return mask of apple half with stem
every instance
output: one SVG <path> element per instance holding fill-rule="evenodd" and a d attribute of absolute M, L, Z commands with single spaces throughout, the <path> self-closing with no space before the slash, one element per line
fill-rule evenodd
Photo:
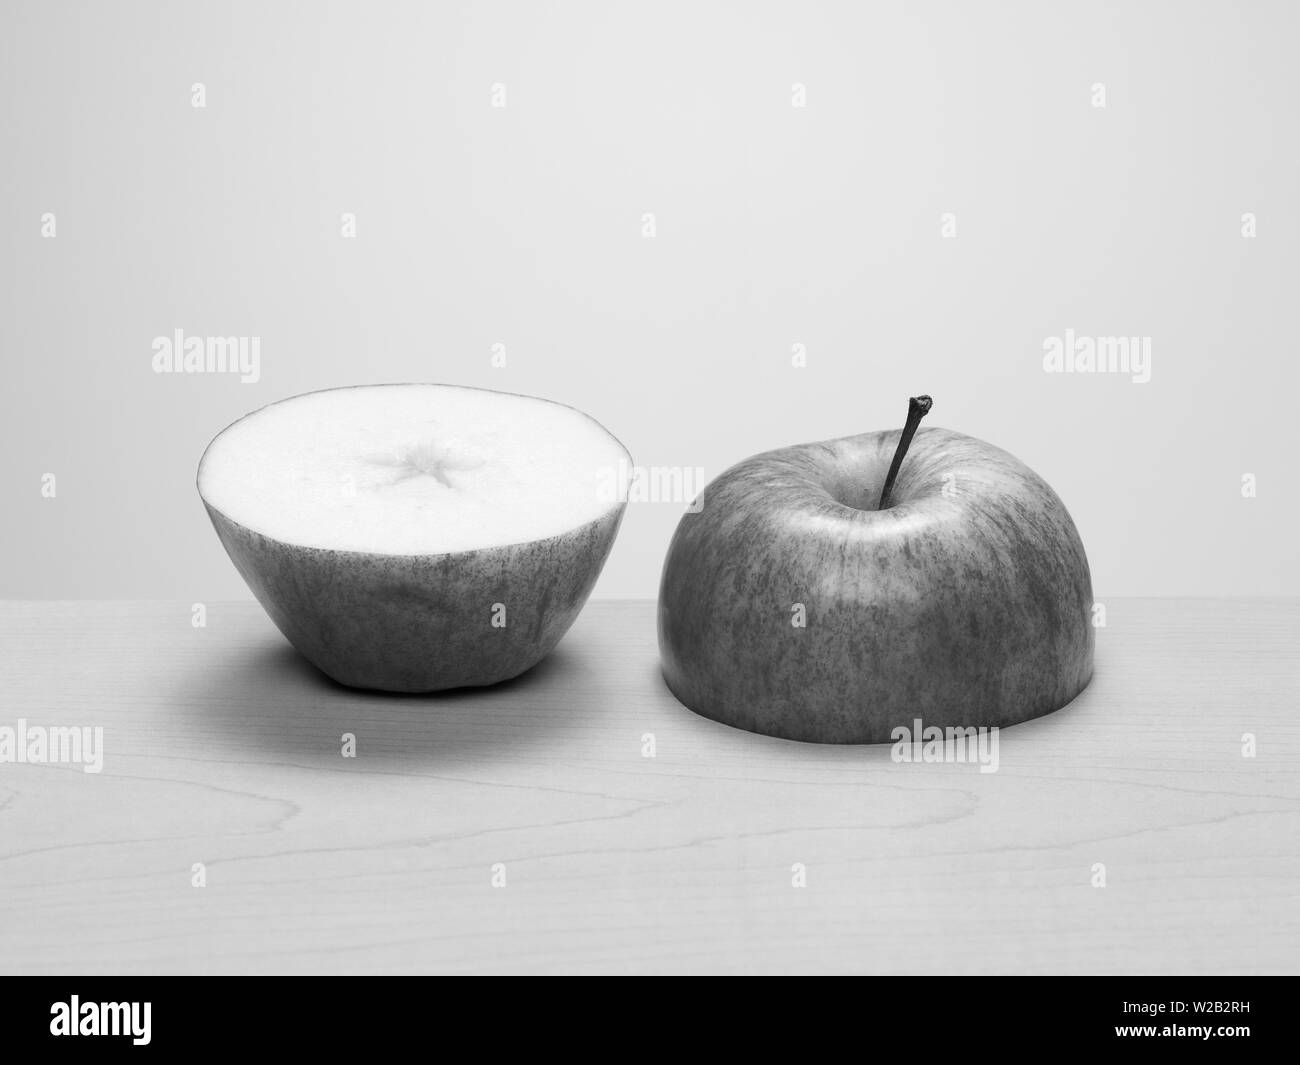
<path fill-rule="evenodd" d="M 528 670 L 552 650 L 583 607 L 609 554 L 626 506 L 626 488 L 613 481 L 632 466 L 625 448 L 597 422 L 575 409 L 537 398 L 456 386 L 412 384 L 366 386 L 313 392 L 269 405 L 235 422 L 212 441 L 199 464 L 198 489 L 216 531 L 239 573 L 291 644 L 324 673 L 346 686 L 401 692 L 422 692 L 503 682 Z"/>
<path fill-rule="evenodd" d="M 1077 529 L 1060 499 L 1044 480 L 1004 450 L 943 428 L 917 429 L 930 397 L 916 397 L 905 428 L 779 449 L 752 457 L 727 470 L 705 488 L 701 507 L 681 519 L 666 558 L 659 597 L 658 628 L 663 675 L 671 692 L 700 715 L 746 730 L 791 739 L 832 743 L 885 743 L 896 727 L 1002 727 L 1052 712 L 1070 702 L 1089 683 L 1093 668 L 1092 592 L 1088 562 Z"/>

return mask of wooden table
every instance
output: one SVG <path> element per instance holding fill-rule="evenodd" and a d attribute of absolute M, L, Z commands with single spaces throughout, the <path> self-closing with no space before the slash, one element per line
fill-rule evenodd
<path fill-rule="evenodd" d="M 658 676 L 652 602 L 592 602 L 552 657 L 524 678 L 496 689 L 434 697 L 393 697 L 342 690 L 303 663 L 254 603 L 208 604 L 206 627 L 193 628 L 189 603 L 0 603 L 0 725 L 103 726 L 105 763 L 97 775 L 73 765 L 0 764 L 0 971 L 11 972 L 1168 972 L 1295 972 L 1300 966 L 1300 601 L 1112 600 L 1099 639 L 1095 682 L 1069 709 L 1001 732 L 999 772 L 981 775 L 973 765 L 897 765 L 886 747 L 820 747 L 748 735 L 695 716 L 673 700 Z M 357 757 L 342 758 L 342 735 L 356 734 Z M 1256 736 L 1257 756 L 1243 757 L 1243 733 Z M 195 862 L 205 864 L 206 887 L 193 886 Z M 1105 887 L 1093 886 L 1095 863 L 1105 863 Z"/>

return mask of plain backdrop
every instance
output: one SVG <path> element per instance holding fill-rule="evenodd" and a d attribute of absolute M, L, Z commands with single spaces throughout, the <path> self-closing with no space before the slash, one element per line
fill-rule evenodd
<path fill-rule="evenodd" d="M 1090 556 L 1097 595 L 1288 595 L 1299 592 L 1295 308 L 1300 279 L 1299 8 L 1293 3 L 706 3 L 70 3 L 6 0 L 0 11 L 0 383 L 1 596 L 34 598 L 163 597 L 197 601 L 248 594 L 213 533 L 194 489 L 195 466 L 208 439 L 243 412 L 303 390 L 382 381 L 446 381 L 541 395 L 583 408 L 611 428 L 643 467 L 702 467 L 708 478 L 757 450 L 900 425 L 911 393 L 934 395 L 932 422 L 999 443 L 1040 472 L 1068 503 Z M 633 503 L 596 595 L 652 597 L 681 503 Z M 153 373 L 152 340 L 174 332 L 261 338 L 261 379 Z M 1151 378 L 1043 372 L 1044 341 L 1065 331 L 1151 338 Z M 1242 475 L 1255 475 L 1257 496 L 1242 497 Z"/>

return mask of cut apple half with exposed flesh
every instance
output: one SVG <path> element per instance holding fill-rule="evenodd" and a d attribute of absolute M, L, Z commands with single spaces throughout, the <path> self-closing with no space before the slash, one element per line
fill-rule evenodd
<path fill-rule="evenodd" d="M 625 448 L 595 420 L 573 408 L 537 398 L 453 385 L 406 384 L 352 387 L 309 393 L 266 406 L 233 423 L 212 441 L 199 464 L 198 489 L 222 543 L 248 585 L 292 645 L 327 675 L 347 686 L 413 692 L 497 683 L 525 672 L 551 651 L 581 610 L 608 556 L 625 509 L 631 460 Z"/>

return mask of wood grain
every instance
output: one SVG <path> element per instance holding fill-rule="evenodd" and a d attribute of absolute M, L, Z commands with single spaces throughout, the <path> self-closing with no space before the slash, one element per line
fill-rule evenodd
<path fill-rule="evenodd" d="M 553 657 L 515 683 L 477 692 L 399 698 L 336 688 L 297 657 L 254 603 L 209 604 L 206 628 L 192 628 L 188 603 L 0 603 L 0 725 L 103 726 L 106 760 L 98 776 L 74 766 L 0 764 L 0 969 L 6 972 L 955 972 L 1296 972 L 1300 958 L 1300 656 L 1300 601 L 1113 601 L 1099 636 L 1094 684 L 1063 712 L 1001 732 L 999 772 L 981 775 L 972 765 L 896 765 L 888 747 L 820 747 L 748 735 L 697 717 L 676 703 L 659 679 L 652 602 L 591 602 Z M 341 757 L 342 733 L 356 733 L 358 757 Z M 193 863 L 206 863 L 207 887 L 190 886 Z M 1257 736 L 1257 757 L 1242 757 L 1242 734 Z M 1107 887 L 1090 886 L 1095 862 L 1105 863 Z M 805 863 L 807 887 L 792 887 L 793 864 Z M 506 887 L 492 887 L 493 864 L 505 863 Z M 656 757 L 643 757 L 643 734 L 655 735 Z"/>

